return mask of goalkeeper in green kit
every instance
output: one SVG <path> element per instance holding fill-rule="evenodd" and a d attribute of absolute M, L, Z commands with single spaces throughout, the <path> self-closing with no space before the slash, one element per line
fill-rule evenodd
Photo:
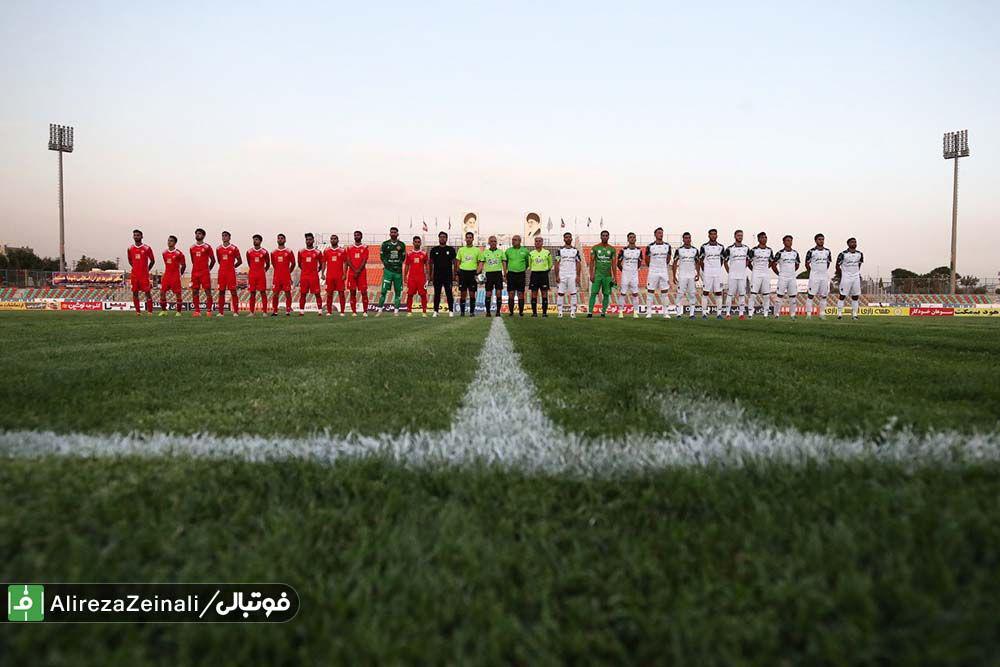
<path fill-rule="evenodd" d="M 588 313 L 587 317 L 592 319 L 598 291 L 602 292 L 602 302 L 601 317 L 606 317 L 606 312 L 611 296 L 612 287 L 615 283 L 615 269 L 616 249 L 608 243 L 610 233 L 605 229 L 600 235 L 601 243 L 592 247 L 591 251 L 590 272 L 590 279 L 591 283 Z"/>
<path fill-rule="evenodd" d="M 398 228 L 392 226 L 389 231 L 390 239 L 383 242 L 380 247 L 380 257 L 383 264 L 383 276 L 377 314 L 382 314 L 387 293 L 391 288 L 394 292 L 394 298 L 395 316 L 399 313 L 403 280 L 402 275 L 406 252 L 406 247 L 404 243 L 398 240 Z"/>

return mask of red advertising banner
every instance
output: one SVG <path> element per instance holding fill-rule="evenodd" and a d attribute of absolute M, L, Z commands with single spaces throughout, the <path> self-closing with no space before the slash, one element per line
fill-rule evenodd
<path fill-rule="evenodd" d="M 60 310 L 73 311 L 99 311 L 103 310 L 103 302 L 97 301 L 64 301 L 60 303 Z"/>
<path fill-rule="evenodd" d="M 78 287 L 85 288 L 118 286 L 124 284 L 124 273 L 117 271 L 93 271 L 89 272 L 76 272 L 54 273 L 52 277 L 52 283 L 54 287 L 64 287 L 69 288 Z"/>
<path fill-rule="evenodd" d="M 955 316 L 955 308 L 935 307 L 910 307 L 910 316 Z"/>

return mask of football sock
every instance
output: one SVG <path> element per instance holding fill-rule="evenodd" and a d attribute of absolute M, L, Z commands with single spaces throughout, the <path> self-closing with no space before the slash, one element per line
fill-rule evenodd
<path fill-rule="evenodd" d="M 537 308 L 538 302 L 537 297 L 532 297 L 531 300 L 531 311 L 533 315 L 537 315 Z"/>
<path fill-rule="evenodd" d="M 858 315 L 860 302 L 859 299 L 856 299 L 852 301 L 852 316 L 857 317 Z"/>
<path fill-rule="evenodd" d="M 231 307 L 234 314 L 239 313 L 239 301 L 237 292 L 235 290 L 231 292 Z"/>
<path fill-rule="evenodd" d="M 824 316 L 827 303 L 827 298 L 822 296 L 819 300 L 819 314 Z"/>
<path fill-rule="evenodd" d="M 837 311 L 837 315 L 838 317 L 842 316 L 844 308 L 844 301 L 841 297 L 838 302 Z"/>
<path fill-rule="evenodd" d="M 543 315 L 547 313 L 548 307 L 548 297 L 543 295 L 542 300 L 542 309 Z"/>

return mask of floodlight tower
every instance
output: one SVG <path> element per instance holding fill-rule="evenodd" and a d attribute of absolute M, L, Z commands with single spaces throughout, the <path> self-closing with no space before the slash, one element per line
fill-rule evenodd
<path fill-rule="evenodd" d="M 50 124 L 49 150 L 57 151 L 59 156 L 59 267 L 61 272 L 66 272 L 64 222 L 64 198 L 63 175 L 63 153 L 73 153 L 73 127 Z"/>
<path fill-rule="evenodd" d="M 956 290 L 956 267 L 957 233 L 958 180 L 959 158 L 970 156 L 968 144 L 968 130 L 957 131 L 945 133 L 943 137 L 943 158 L 954 160 L 953 200 L 950 269 L 950 293 L 954 294 Z"/>

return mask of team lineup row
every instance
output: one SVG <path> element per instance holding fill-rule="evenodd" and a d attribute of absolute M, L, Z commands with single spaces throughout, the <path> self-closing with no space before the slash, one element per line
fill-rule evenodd
<path fill-rule="evenodd" d="M 636 246 L 636 234 L 628 233 L 626 246 L 618 249 L 608 243 L 609 232 L 601 231 L 601 242 L 590 248 L 590 300 L 587 318 L 592 316 L 599 295 L 603 318 L 617 286 L 621 305 L 639 306 L 639 269 L 647 268 L 647 305 L 657 304 L 667 320 L 671 282 L 677 286 L 677 306 L 694 320 L 698 281 L 702 282 L 701 307 L 703 319 L 714 306 L 717 319 L 751 318 L 759 298 L 764 317 L 779 312 L 771 293 L 771 279 L 777 275 L 776 295 L 786 306 L 798 297 L 797 277 L 803 262 L 790 234 L 783 237 L 781 250 L 773 251 L 767 244 L 767 234 L 759 232 L 756 246 L 743 245 L 743 230 L 735 231 L 733 244 L 722 246 L 716 229 L 709 230 L 707 242 L 695 248 L 687 231 L 676 249 L 663 240 L 663 228 L 656 228 L 653 241 L 644 247 Z M 563 244 L 554 254 L 545 248 L 542 236 L 535 236 L 533 250 L 522 245 L 520 236 L 513 235 L 511 247 L 500 249 L 494 235 L 483 249 L 475 245 L 472 232 L 465 234 L 465 244 L 456 248 L 448 245 L 448 233 L 439 232 L 439 244 L 426 251 L 417 235 L 409 251 L 394 226 L 379 251 L 383 270 L 378 313 L 382 312 L 388 292 L 393 292 L 395 310 L 398 314 L 405 283 L 408 313 L 412 315 L 413 298 L 419 295 L 424 315 L 427 311 L 427 284 L 433 285 L 435 318 L 444 292 L 449 316 L 455 315 L 452 287 L 458 279 L 460 315 L 474 316 L 478 283 L 484 282 L 486 315 L 491 315 L 494 295 L 497 315 L 501 312 L 502 292 L 506 284 L 509 313 L 524 316 L 525 290 L 530 291 L 532 316 L 537 316 L 537 304 L 541 294 L 542 316 L 547 317 L 551 270 L 557 269 L 556 302 L 559 318 L 567 306 L 575 318 L 583 259 L 570 233 L 563 234 Z M 299 268 L 299 314 L 303 315 L 308 295 L 314 295 L 320 314 L 333 314 L 333 295 L 339 295 L 340 315 L 346 314 L 346 294 L 350 294 L 351 313 L 357 314 L 357 295 L 360 291 L 364 317 L 368 309 L 368 289 L 365 269 L 370 256 L 361 231 L 354 231 L 354 245 L 344 248 L 335 233 L 325 251 L 316 248 L 314 234 L 305 233 L 305 247 L 296 253 L 286 247 L 286 235 L 278 234 L 276 250 L 264 250 L 260 234 L 252 237 L 253 247 L 246 251 L 251 316 L 256 310 L 256 298 L 260 296 L 262 313 L 267 314 L 267 271 L 272 271 L 271 316 L 277 315 L 280 294 L 284 293 L 286 314 L 291 314 L 292 270 Z M 812 317 L 814 297 L 819 301 L 818 312 L 823 319 L 831 282 L 831 268 L 839 287 L 838 318 L 842 317 L 845 299 L 850 298 L 854 320 L 858 315 L 863 257 L 853 236 L 835 260 L 821 233 L 803 260 L 809 275 L 806 317 Z M 236 270 L 243 265 L 243 256 L 227 231 L 222 232 L 222 244 L 215 248 L 204 242 L 205 230 L 198 228 L 190 250 L 194 317 L 201 314 L 200 292 L 205 290 L 208 313 L 213 311 L 211 273 L 217 264 L 218 315 L 222 316 L 226 292 L 230 292 L 233 315 L 239 315 Z M 127 252 L 135 311 L 141 313 L 139 297 L 145 293 L 147 312 L 152 312 L 151 273 L 156 257 L 137 228 Z M 181 309 L 181 276 L 187 271 L 187 256 L 176 247 L 177 237 L 170 236 L 163 254 L 164 268 L 160 286 L 161 305 L 165 313 L 168 293 L 175 293 L 178 316 Z M 323 278 L 326 284 L 325 312 L 321 288 Z M 789 315 L 795 318 L 794 302 Z"/>

